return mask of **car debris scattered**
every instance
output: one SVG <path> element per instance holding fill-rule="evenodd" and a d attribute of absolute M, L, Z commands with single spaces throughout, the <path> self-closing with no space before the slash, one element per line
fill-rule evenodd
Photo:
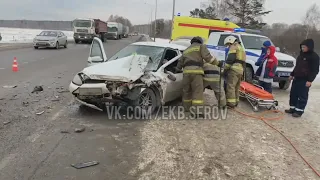
<path fill-rule="evenodd" d="M 60 101 L 59 96 L 54 96 L 56 97 L 50 100 L 53 101 L 59 101 L 59 99 Z"/>
<path fill-rule="evenodd" d="M 41 115 L 46 111 L 42 111 L 37 113 L 35 114 L 37 115 Z"/>
<path fill-rule="evenodd" d="M 11 121 L 6 121 L 2 123 L 5 125 L 7 125 L 11 123 Z"/>
<path fill-rule="evenodd" d="M 83 128 L 76 128 L 75 131 L 76 133 L 80 133 L 85 131 L 85 127 L 81 127 Z"/>
<path fill-rule="evenodd" d="M 3 86 L 3 88 L 16 88 L 18 86 L 16 85 L 7 85 Z"/>
<path fill-rule="evenodd" d="M 31 93 L 39 92 L 43 91 L 43 87 L 41 86 L 35 86 L 32 92 Z"/>
<path fill-rule="evenodd" d="M 61 130 L 60 133 L 67 134 L 71 133 L 67 130 Z"/>
<path fill-rule="evenodd" d="M 29 106 L 29 102 L 22 102 L 22 105 L 26 107 Z"/>
<path fill-rule="evenodd" d="M 97 161 L 91 161 L 89 162 L 79 163 L 75 164 L 71 164 L 71 166 L 77 169 L 80 169 L 93 166 L 97 165 L 100 163 Z"/>

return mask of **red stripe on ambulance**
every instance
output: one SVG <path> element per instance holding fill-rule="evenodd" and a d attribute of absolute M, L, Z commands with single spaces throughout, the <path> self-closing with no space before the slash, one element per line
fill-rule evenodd
<path fill-rule="evenodd" d="M 217 27 L 211 26 L 199 25 L 193 24 L 179 23 L 179 26 L 189 27 L 196 28 L 200 28 L 214 30 L 229 31 L 233 31 L 233 28 L 227 28 Z"/>

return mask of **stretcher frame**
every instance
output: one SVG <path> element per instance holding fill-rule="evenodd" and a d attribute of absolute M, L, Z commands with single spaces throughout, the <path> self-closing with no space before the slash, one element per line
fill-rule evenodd
<path fill-rule="evenodd" d="M 245 92 L 245 88 L 243 92 L 240 88 L 239 91 L 239 93 L 240 97 L 245 98 L 246 98 L 251 105 L 253 109 L 254 113 L 255 112 L 259 111 L 259 107 L 264 107 L 268 109 L 269 110 L 278 110 L 278 101 L 273 99 L 274 100 L 267 100 L 258 98 L 251 94 Z M 255 86 L 263 90 L 265 89 L 263 87 L 256 84 L 252 84 Z"/>

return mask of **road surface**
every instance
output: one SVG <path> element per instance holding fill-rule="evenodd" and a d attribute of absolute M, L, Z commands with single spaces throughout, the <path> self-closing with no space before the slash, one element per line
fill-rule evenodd
<path fill-rule="evenodd" d="M 52 50 L 36 50 L 28 48 L 0 51 L 0 72 L 0 111 L 0 180 L 89 180 L 172 179 L 285 179 L 296 180 L 317 178 L 285 140 L 276 132 L 268 127 L 261 121 L 244 117 L 234 112 L 228 112 L 228 120 L 214 121 L 201 120 L 197 121 L 177 120 L 119 120 L 111 119 L 104 113 L 86 108 L 81 109 L 66 90 L 74 75 L 85 67 L 89 51 L 89 45 L 79 44 L 70 44 L 68 49 Z M 310 93 L 311 97 L 307 112 L 302 119 L 294 119 L 286 114 L 283 120 L 270 122 L 288 136 L 306 158 L 316 169 L 320 170 L 320 130 L 319 111 L 318 107 L 320 98 L 319 89 L 315 89 Z M 106 42 L 105 47 L 108 58 L 137 38 Z M 280 102 L 280 110 L 287 108 L 288 91 L 274 90 Z M 70 165 L 89 161 L 100 161 L 97 166 L 81 169 L 75 169 Z M 12 72 L 11 68 L 13 57 L 17 57 L 20 72 Z M 211 104 L 214 100 L 211 92 L 206 90 L 206 103 Z M 241 103 L 240 108 L 244 111 L 251 113 L 251 109 L 247 103 Z M 44 88 L 43 92 L 38 93 L 31 93 L 34 87 L 40 85 Z M 75 133 L 75 129 L 85 127 L 85 132 Z"/>

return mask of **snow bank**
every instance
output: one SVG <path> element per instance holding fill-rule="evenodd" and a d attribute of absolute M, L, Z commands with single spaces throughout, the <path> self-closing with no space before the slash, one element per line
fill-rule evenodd
<path fill-rule="evenodd" d="M 2 38 L 2 39 L 0 42 L 1 43 L 31 43 L 36 35 L 37 35 L 44 30 L 36 29 L 31 29 L 13 28 L 1 28 L 0 26 L 0 31 Z M 69 40 L 73 40 L 73 32 L 71 31 L 61 31 L 66 34 Z"/>
<path fill-rule="evenodd" d="M 170 40 L 168 39 L 156 38 L 156 42 L 163 43 L 169 43 Z"/>

